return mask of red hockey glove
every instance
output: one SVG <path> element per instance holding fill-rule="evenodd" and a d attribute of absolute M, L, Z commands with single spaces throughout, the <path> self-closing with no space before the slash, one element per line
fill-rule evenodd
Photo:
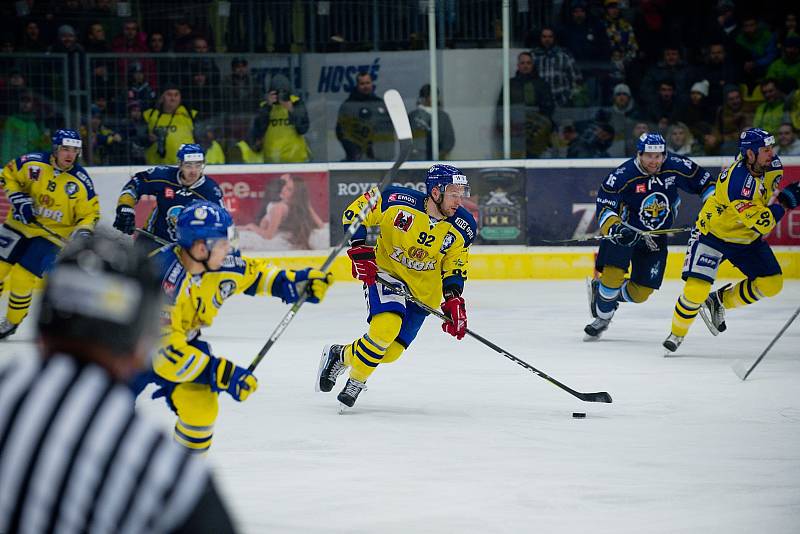
<path fill-rule="evenodd" d="M 460 296 L 455 295 L 446 299 L 441 306 L 442 311 L 452 320 L 441 324 L 443 331 L 455 337 L 460 340 L 465 336 L 467 327 L 467 319 L 464 299 Z"/>
<path fill-rule="evenodd" d="M 374 249 L 375 248 L 363 245 L 358 245 L 350 248 L 347 253 L 352 262 L 352 276 L 368 285 L 374 285 L 376 282 L 376 278 L 378 271 Z"/>

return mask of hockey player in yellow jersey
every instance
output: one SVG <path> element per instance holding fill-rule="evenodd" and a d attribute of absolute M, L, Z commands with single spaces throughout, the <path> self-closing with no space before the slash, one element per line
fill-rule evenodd
<path fill-rule="evenodd" d="M 233 222 L 227 211 L 217 203 L 197 201 L 182 209 L 177 219 L 177 245 L 168 245 L 153 253 L 153 257 L 160 270 L 163 289 L 169 302 L 164 314 L 164 328 L 160 347 L 154 358 L 152 372 L 138 380 L 132 387 L 137 394 L 151 381 L 161 386 L 153 398 L 163 396 L 178 417 L 174 429 L 174 438 L 180 444 L 194 452 L 204 452 L 210 447 L 218 411 L 218 393 L 226 392 L 237 401 L 243 401 L 256 390 L 258 382 L 251 372 L 226 358 L 215 355 L 208 344 L 201 339 L 201 329 L 210 326 L 225 300 L 235 294 L 243 293 L 251 296 L 272 295 L 289 304 L 297 300 L 299 292 L 305 290 L 309 292 L 308 302 L 320 303 L 332 280 L 330 276 L 311 268 L 296 271 L 275 267 L 265 260 L 241 256 L 236 253 Z"/>
<path fill-rule="evenodd" d="M 468 268 L 468 248 L 475 238 L 477 227 L 475 220 L 461 204 L 469 194 L 468 178 L 458 169 L 448 165 L 434 165 L 428 171 L 426 179 L 427 195 L 409 188 L 389 187 L 382 193 L 374 189 L 355 200 L 344 212 L 343 221 L 346 229 L 373 195 L 379 195 L 378 204 L 367 215 L 362 226 L 353 236 L 348 254 L 351 259 L 353 276 L 364 282 L 368 311 L 369 332 L 347 345 L 328 345 L 323 350 L 317 377 L 316 390 L 327 392 L 332 390 L 339 375 L 349 368 L 349 379 L 337 398 L 344 406 L 352 407 L 370 375 L 379 365 L 397 360 L 416 336 L 427 314 L 423 309 L 376 282 L 377 275 L 395 285 L 403 285 L 418 299 L 429 306 L 436 307 L 443 299 L 442 310 L 453 321 L 442 324 L 443 330 L 461 340 L 465 336 L 467 324 L 465 302 L 462 296 Z M 379 227 L 380 235 L 374 248 L 366 245 L 367 227 Z"/>
<path fill-rule="evenodd" d="M 91 179 L 77 161 L 81 151 L 82 141 L 77 131 L 61 128 L 52 137 L 53 149 L 51 153 L 31 153 L 23 155 L 7 163 L 0 174 L 0 181 L 11 206 L 5 222 L 0 228 L 0 293 L 7 278 L 9 291 L 7 315 L 0 323 L 0 340 L 13 334 L 26 316 L 32 300 L 32 293 L 52 265 L 64 242 L 75 236 L 92 232 L 99 218 L 99 202 Z"/>
<path fill-rule="evenodd" d="M 706 200 L 698 216 L 696 227 L 689 242 L 683 269 L 684 289 L 674 309 L 671 332 L 663 344 L 667 355 L 678 350 L 698 312 L 714 336 L 725 330 L 725 310 L 751 304 L 763 298 L 777 295 L 782 289 L 782 271 L 772 251 L 763 238 L 772 231 L 787 211 L 797 208 L 800 201 L 800 185 L 793 183 L 779 191 L 783 168 L 779 158 L 773 153 L 774 137 L 763 129 L 751 128 L 740 134 L 739 154 L 735 162 L 719 175 L 714 194 Z M 740 269 L 746 278 L 733 285 L 728 284 L 711 293 L 711 288 L 720 265 L 725 259 Z M 777 192 L 777 202 L 770 205 L 770 200 Z"/>

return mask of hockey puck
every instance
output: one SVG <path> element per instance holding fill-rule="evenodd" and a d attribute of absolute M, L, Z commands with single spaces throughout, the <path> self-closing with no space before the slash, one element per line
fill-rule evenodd
<path fill-rule="evenodd" d="M 584 418 L 586 417 L 586 413 L 580 412 L 573 412 L 572 415 L 573 418 Z"/>

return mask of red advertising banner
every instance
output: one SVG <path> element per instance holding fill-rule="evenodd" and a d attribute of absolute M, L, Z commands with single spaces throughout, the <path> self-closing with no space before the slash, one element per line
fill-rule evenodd
<path fill-rule="evenodd" d="M 787 212 L 778 225 L 768 237 L 767 242 L 772 245 L 796 246 L 800 245 L 800 208 Z M 788 183 L 800 182 L 800 166 L 784 166 L 784 175 L 781 185 L 785 187 Z"/>
<path fill-rule="evenodd" d="M 240 247 L 243 251 L 310 250 L 326 249 L 330 246 L 329 223 L 328 172 L 265 173 L 261 172 L 217 175 L 213 177 L 223 191 L 225 207 L 230 211 L 239 231 Z M 137 226 L 143 225 L 153 208 L 153 199 L 142 198 L 137 205 Z"/>

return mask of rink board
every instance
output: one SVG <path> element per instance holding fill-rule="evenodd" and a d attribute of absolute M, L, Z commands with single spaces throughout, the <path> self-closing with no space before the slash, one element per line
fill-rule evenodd
<path fill-rule="evenodd" d="M 470 255 L 468 274 L 469 279 L 493 280 L 556 279 L 564 280 L 582 279 L 593 274 L 595 248 L 577 248 L 559 249 L 531 247 L 477 247 Z M 800 251 L 795 247 L 774 247 L 774 251 L 786 278 L 800 279 Z M 322 264 L 326 257 L 312 252 L 293 255 L 269 255 L 273 262 L 285 267 L 296 268 Z M 678 246 L 670 249 L 666 274 L 666 279 L 679 279 L 685 251 Z M 331 269 L 337 281 L 352 281 L 350 263 L 346 256 L 342 255 L 336 259 Z M 720 269 L 720 278 L 741 278 L 741 273 L 725 261 Z"/>

